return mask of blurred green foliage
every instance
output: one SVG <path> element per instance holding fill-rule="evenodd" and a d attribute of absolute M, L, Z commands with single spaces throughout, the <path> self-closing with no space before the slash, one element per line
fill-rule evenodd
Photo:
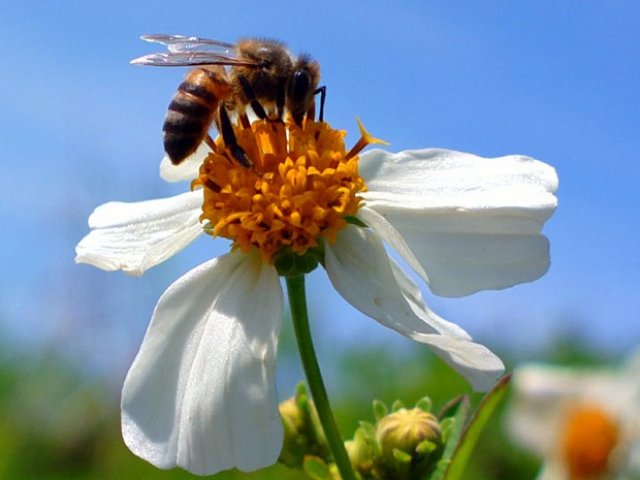
<path fill-rule="evenodd" d="M 48 354 L 37 357 L 0 356 L 0 480 L 149 479 L 178 479 L 197 478 L 181 470 L 160 471 L 128 452 L 120 436 L 118 392 L 97 379 L 88 377 L 57 355 Z M 341 394 L 334 401 L 335 412 L 344 438 L 350 438 L 361 420 L 372 421 L 371 401 L 376 398 L 390 404 L 398 398 L 407 404 L 412 404 L 427 394 L 432 398 L 435 412 L 457 395 L 471 392 L 463 379 L 438 360 L 427 349 L 418 347 L 400 355 L 382 347 L 369 347 L 342 352 L 334 361 L 340 372 L 340 384 L 330 389 Z M 501 416 L 508 402 L 507 398 L 484 431 L 472 456 L 464 477 L 475 480 L 534 478 L 539 467 L 538 461 L 519 449 L 506 437 Z M 560 360 L 564 363 L 596 362 L 602 359 L 569 343 L 553 346 L 544 357 L 548 361 Z M 280 465 L 257 473 L 224 472 L 214 477 L 219 480 L 234 479 L 300 479 L 301 475 Z M 471 397 L 475 406 L 482 397 L 474 393 Z M 294 392 L 281 392 L 282 401 Z"/>

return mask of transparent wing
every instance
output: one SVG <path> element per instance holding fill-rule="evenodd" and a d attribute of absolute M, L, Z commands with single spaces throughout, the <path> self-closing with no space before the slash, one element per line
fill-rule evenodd
<path fill-rule="evenodd" d="M 164 66 L 187 66 L 210 65 L 219 65 L 242 66 L 255 67 L 258 63 L 251 61 L 238 59 L 233 57 L 205 52 L 164 52 L 146 55 L 133 60 L 129 63 L 139 65 Z"/>
<path fill-rule="evenodd" d="M 189 36 L 155 34 L 140 36 L 143 40 L 154 43 L 158 43 L 166 46 L 168 51 L 150 54 L 132 60 L 131 64 L 158 66 L 186 66 L 209 65 L 252 66 L 257 66 L 256 62 L 238 58 L 235 52 L 235 45 L 225 42 Z"/>
<path fill-rule="evenodd" d="M 142 35 L 140 39 L 150 42 L 166 45 L 168 50 L 172 52 L 202 51 L 210 51 L 228 55 L 232 53 L 236 45 L 220 41 L 201 38 L 193 36 L 188 37 L 179 35 L 150 34 L 152 35 Z"/>

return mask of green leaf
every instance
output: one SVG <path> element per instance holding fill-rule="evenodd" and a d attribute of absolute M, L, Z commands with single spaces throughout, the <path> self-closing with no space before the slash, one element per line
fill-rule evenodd
<path fill-rule="evenodd" d="M 429 480 L 443 480 L 461 439 L 463 434 L 466 422 L 471 410 L 471 405 L 469 397 L 465 396 L 456 400 L 456 405 L 455 414 L 451 419 L 453 423 L 448 433 L 448 438 L 441 458 L 438 465 L 429 478 Z M 450 413 L 453 410 L 449 409 Z"/>
<path fill-rule="evenodd" d="M 472 452 L 482 432 L 486 426 L 506 392 L 511 375 L 506 375 L 499 380 L 491 391 L 488 392 L 481 402 L 478 408 L 466 427 L 445 473 L 444 480 L 457 480 L 461 479 Z"/>
<path fill-rule="evenodd" d="M 304 459 L 303 469 L 306 475 L 307 475 L 314 480 L 334 480 L 327 465 L 323 460 L 317 457 L 309 456 Z"/>

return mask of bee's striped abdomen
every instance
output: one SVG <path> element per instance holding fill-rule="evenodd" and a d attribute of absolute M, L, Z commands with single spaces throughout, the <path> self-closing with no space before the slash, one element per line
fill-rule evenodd
<path fill-rule="evenodd" d="M 221 101 L 231 94 L 231 87 L 224 77 L 224 72 L 212 71 L 198 68 L 190 71 L 174 96 L 169 106 L 163 127 L 165 151 L 174 164 L 178 164 L 194 152 L 203 140 L 214 118 L 217 109 Z"/>

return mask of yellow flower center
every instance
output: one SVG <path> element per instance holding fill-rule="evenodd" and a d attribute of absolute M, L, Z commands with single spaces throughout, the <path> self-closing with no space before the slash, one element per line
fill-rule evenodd
<path fill-rule="evenodd" d="M 562 452 L 570 473 L 571 479 L 576 480 L 588 479 L 606 472 L 611 454 L 619 439 L 619 432 L 617 424 L 613 418 L 598 406 L 583 406 L 573 411 L 567 420 L 562 438 Z"/>
<path fill-rule="evenodd" d="M 214 148 L 200 167 L 199 177 L 193 182 L 192 189 L 200 186 L 205 190 L 201 219 L 208 233 L 233 240 L 233 249 L 239 248 L 245 253 L 256 247 L 260 252 L 264 261 L 272 263 L 275 255 L 285 249 L 303 256 L 309 249 L 317 246 L 321 238 L 334 243 L 338 232 L 348 224 L 345 218 L 356 214 L 361 199 L 357 196 L 367 188 L 358 172 L 358 152 L 368 144 L 380 142 L 368 134 L 360 124 L 362 137 L 350 151 L 345 150 L 344 139 L 346 132 L 332 129 L 327 123 L 307 120 L 301 128 L 290 121 L 282 122 L 259 120 L 250 124 L 239 122 L 234 127 L 237 141 L 252 162 L 252 168 L 245 168 L 235 161 L 220 136 L 215 142 Z"/>

